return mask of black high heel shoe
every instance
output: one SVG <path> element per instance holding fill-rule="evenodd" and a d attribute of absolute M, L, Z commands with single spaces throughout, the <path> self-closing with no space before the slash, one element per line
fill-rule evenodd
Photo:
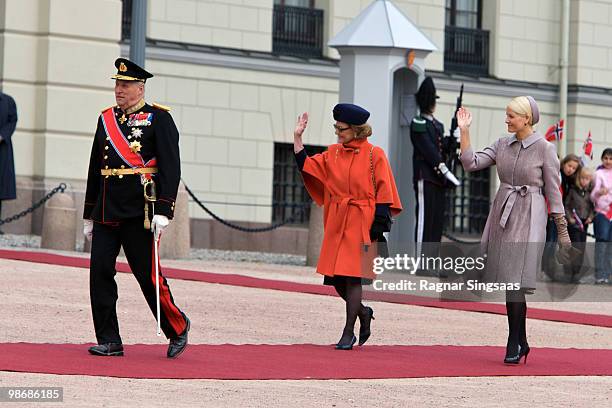
<path fill-rule="evenodd" d="M 525 358 L 524 363 L 525 365 L 527 362 L 527 357 L 530 351 L 529 344 L 523 345 L 518 344 L 518 353 L 514 355 L 508 355 L 509 353 L 507 352 L 503 362 L 506 364 L 519 364 L 521 359 L 524 355 Z"/>
<path fill-rule="evenodd" d="M 356 343 L 357 339 L 355 335 L 353 334 L 349 341 L 342 342 L 342 337 L 341 340 L 336 344 L 335 349 L 338 350 L 352 350 L 354 344 Z M 344 337 L 344 332 L 343 334 L 343 339 Z"/>
<path fill-rule="evenodd" d="M 365 307 L 366 313 L 364 317 L 359 316 L 360 322 L 360 326 L 359 341 L 358 345 L 361 346 L 368 340 L 371 335 L 370 324 L 371 324 L 371 320 L 375 320 L 372 307 L 367 306 Z"/>

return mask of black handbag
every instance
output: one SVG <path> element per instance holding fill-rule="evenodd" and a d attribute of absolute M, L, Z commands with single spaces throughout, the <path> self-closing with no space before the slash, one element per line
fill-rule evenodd
<path fill-rule="evenodd" d="M 378 233 L 376 237 L 370 237 L 376 239 L 376 244 L 378 256 L 385 258 L 389 257 L 388 245 L 387 241 L 382 232 L 390 232 L 393 220 L 389 214 L 385 215 L 376 215 L 370 230 L 372 232 L 374 225 L 377 225 L 376 230 Z M 370 168 L 375 198 L 377 192 L 374 172 L 373 159 L 373 145 L 370 150 L 369 159 L 370 157 Z"/>

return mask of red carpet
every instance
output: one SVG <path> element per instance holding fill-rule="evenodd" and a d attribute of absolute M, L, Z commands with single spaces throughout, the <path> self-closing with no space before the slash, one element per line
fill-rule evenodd
<path fill-rule="evenodd" d="M 174 361 L 165 358 L 166 345 L 127 345 L 125 356 L 111 358 L 91 356 L 85 351 L 88 345 L 74 344 L 47 344 L 5 343 L 0 345 L 0 371 L 138 378 L 211 379 L 280 379 L 366 379 L 477 376 L 551 376 L 612 375 L 612 350 L 539 348 L 532 350 L 527 365 L 507 366 L 502 363 L 505 347 L 418 346 L 368 346 L 348 352 L 334 350 L 332 346 L 303 344 L 299 345 L 190 345 L 183 355 Z"/>
<path fill-rule="evenodd" d="M 237 286 L 322 295 L 337 296 L 332 288 L 321 285 L 300 283 L 258 278 L 234 274 L 223 274 L 164 267 L 163 271 L 165 276 L 169 278 Z M 480 302 L 443 301 L 420 296 L 392 293 L 364 291 L 364 298 L 368 300 L 410 305 L 496 314 L 506 315 L 505 305 Z M 612 327 L 612 315 L 603 315 L 533 308 L 529 307 L 528 312 L 528 318 L 534 319 L 604 327 Z M 84 258 L 31 251 L 11 250 L 0 249 L 0 258 L 10 259 L 30 262 L 50 264 L 82 268 L 89 268 L 89 258 Z M 132 272 L 126 263 L 117 262 L 117 268 L 119 272 Z"/>

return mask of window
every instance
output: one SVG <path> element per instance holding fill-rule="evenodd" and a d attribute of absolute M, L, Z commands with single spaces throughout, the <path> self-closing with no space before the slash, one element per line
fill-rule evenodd
<path fill-rule="evenodd" d="M 481 29 L 482 9 L 482 0 L 446 0 L 446 25 L 471 29 Z"/>
<path fill-rule="evenodd" d="M 445 230 L 450 234 L 456 233 L 480 235 L 483 231 L 490 208 L 490 169 L 483 170 L 469 173 L 464 172 L 462 166 L 457 166 L 455 173 L 457 177 L 463 183 L 458 187 L 449 191 L 445 213 L 446 217 L 445 224 Z"/>
<path fill-rule="evenodd" d="M 488 75 L 489 45 L 489 32 L 482 29 L 482 0 L 446 0 L 446 18 L 444 64 L 445 71 L 468 74 L 479 76 Z"/>
<path fill-rule="evenodd" d="M 276 223 L 284 220 L 299 212 L 303 205 L 309 203 L 311 200 L 305 188 L 294 157 L 293 144 L 287 143 L 275 143 L 274 147 L 273 192 L 273 217 L 272 221 Z M 299 217 L 294 220 L 293 224 L 306 224 L 309 219 L 309 206 Z M 323 152 L 327 148 L 319 146 L 304 146 L 309 155 Z"/>
<path fill-rule="evenodd" d="M 122 29 L 121 40 L 126 40 L 130 38 L 131 34 L 132 7 L 132 0 L 123 0 L 122 13 Z"/>
<path fill-rule="evenodd" d="M 273 12 L 273 53 L 277 54 L 297 56 L 307 58 L 321 58 L 323 50 L 323 10 L 314 9 L 314 0 L 275 0 Z"/>

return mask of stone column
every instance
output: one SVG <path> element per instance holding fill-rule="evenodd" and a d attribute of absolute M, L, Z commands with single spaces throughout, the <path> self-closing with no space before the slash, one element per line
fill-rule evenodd
<path fill-rule="evenodd" d="M 0 218 L 4 219 L 14 215 L 32 206 L 33 202 L 33 183 L 30 179 L 22 177 L 17 177 L 16 181 L 17 195 L 16 200 L 6 200 L 2 202 L 2 213 L 0 214 Z M 32 213 L 12 222 L 5 224 L 0 228 L 4 233 L 23 234 L 30 234 L 32 223 Z"/>
<path fill-rule="evenodd" d="M 43 225 L 41 241 L 41 247 L 44 248 L 69 251 L 74 251 L 76 244 L 76 224 L 74 202 L 70 195 L 65 193 L 57 193 L 44 205 Z"/>
<path fill-rule="evenodd" d="M 316 266 L 318 261 L 323 237 L 323 206 L 320 207 L 313 202 L 311 205 L 310 211 L 309 230 L 307 248 L 307 265 L 312 266 Z"/>
<path fill-rule="evenodd" d="M 175 205 L 174 218 L 166 230 L 163 232 L 160 249 L 160 257 L 170 259 L 184 258 L 188 257 L 190 249 L 190 226 L 188 202 L 188 195 L 182 182 L 179 187 Z"/>

